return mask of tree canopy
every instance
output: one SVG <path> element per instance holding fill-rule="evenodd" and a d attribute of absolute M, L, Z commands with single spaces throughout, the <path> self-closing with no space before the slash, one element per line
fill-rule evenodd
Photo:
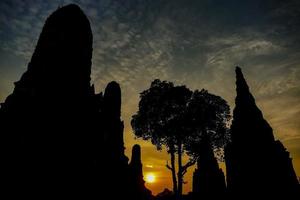
<path fill-rule="evenodd" d="M 187 168 L 193 165 L 199 155 L 199 147 L 201 140 L 205 139 L 209 141 L 213 149 L 219 149 L 223 147 L 228 138 L 227 123 L 230 118 L 230 110 L 228 105 L 225 100 L 218 96 L 208 93 L 208 91 L 203 89 L 201 91 L 197 90 L 193 92 L 185 86 L 174 86 L 173 82 L 161 81 L 157 79 L 151 83 L 151 87 L 140 94 L 139 110 L 132 118 L 131 125 L 136 136 L 145 140 L 150 140 L 160 151 L 164 145 L 171 157 L 171 166 L 165 165 L 172 171 L 173 185 L 173 190 L 180 196 L 182 192 L 183 176 L 187 172 Z M 182 154 L 187 153 L 190 157 L 190 161 L 184 165 L 182 162 Z M 175 165 L 175 154 L 178 155 L 178 171 L 176 174 Z"/>
<path fill-rule="evenodd" d="M 194 159 L 198 158 L 200 154 L 199 150 L 200 150 L 199 146 L 203 140 L 207 140 L 206 142 L 210 143 L 211 147 L 217 154 L 217 158 L 221 160 L 223 156 L 222 151 L 224 146 L 226 145 L 230 138 L 228 128 L 228 124 L 231 117 L 230 114 L 230 108 L 226 101 L 222 98 L 218 96 L 211 94 L 206 90 L 202 89 L 201 91 L 198 90 L 194 91 L 188 104 L 187 108 L 187 112 L 186 119 L 188 122 L 188 130 L 190 131 L 188 139 L 185 143 L 185 149 L 188 155 Z"/>
<path fill-rule="evenodd" d="M 135 135 L 144 139 L 145 140 L 150 140 L 160 151 L 164 144 L 168 149 L 171 144 L 176 145 L 178 138 L 178 134 L 180 135 L 184 134 L 183 129 L 183 117 L 188 99 L 190 99 L 192 93 L 189 89 L 184 86 L 180 86 L 174 87 L 174 83 L 163 81 L 157 80 L 152 81 L 150 88 L 142 92 L 140 96 L 139 109 L 137 114 L 132 117 L 131 125 L 132 125 Z"/>

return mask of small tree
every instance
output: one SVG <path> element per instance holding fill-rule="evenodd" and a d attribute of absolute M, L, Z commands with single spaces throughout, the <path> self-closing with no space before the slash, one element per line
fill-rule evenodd
<path fill-rule="evenodd" d="M 166 167 L 172 171 L 173 191 L 176 196 L 181 196 L 182 192 L 183 178 L 188 168 L 196 162 L 192 144 L 196 140 L 201 140 L 201 136 L 212 132 L 211 139 L 216 138 L 215 142 L 220 141 L 217 137 L 224 138 L 219 136 L 219 130 L 224 125 L 222 119 L 227 117 L 226 113 L 221 113 L 222 109 L 217 108 L 225 108 L 224 103 L 227 105 L 225 101 L 219 97 L 209 94 L 206 90 L 192 92 L 184 86 L 175 86 L 170 82 L 154 80 L 149 89 L 142 92 L 140 96 L 139 109 L 136 115 L 133 116 L 131 122 L 135 135 L 145 140 L 149 140 L 160 150 L 164 145 L 166 148 L 171 160 L 171 167 L 167 163 Z M 186 149 L 191 157 L 190 161 L 184 165 L 182 162 L 182 157 Z M 178 169 L 177 174 L 175 168 L 175 154 L 178 154 Z"/>

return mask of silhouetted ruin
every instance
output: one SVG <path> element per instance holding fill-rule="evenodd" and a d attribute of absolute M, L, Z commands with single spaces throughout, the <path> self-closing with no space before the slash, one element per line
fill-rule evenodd
<path fill-rule="evenodd" d="M 148 190 L 145 186 L 145 182 L 143 178 L 143 174 L 141 158 L 141 147 L 137 144 L 133 146 L 132 150 L 132 154 L 131 161 L 129 165 L 131 173 L 132 186 L 134 191 L 133 191 L 135 198 L 133 199 L 140 199 L 145 200 L 150 199 L 152 195 L 150 190 Z"/>
<path fill-rule="evenodd" d="M 92 34 L 89 21 L 78 6 L 70 5 L 57 10 L 47 19 L 39 38 L 36 48 L 26 71 L 15 85 L 14 91 L 1 106 L 0 115 L 1 125 L 7 133 L 1 136 L 5 142 L 5 164 L 7 180 L 11 187 L 24 194 L 49 193 L 68 192 L 69 187 L 72 191 L 89 185 L 82 182 L 89 182 L 92 175 L 88 169 L 93 162 L 93 154 L 95 146 L 90 144 L 91 137 L 95 141 L 97 134 L 92 132 L 94 116 L 98 114 L 92 110 L 94 106 L 89 103 L 94 94 L 90 85 L 90 78 L 92 51 Z"/>
<path fill-rule="evenodd" d="M 110 200 L 121 196 L 125 199 L 137 199 L 132 192 L 137 190 L 131 184 L 145 186 L 141 183 L 133 183 L 137 179 L 132 179 L 132 171 L 129 167 L 127 158 L 124 153 L 123 130 L 124 125 L 121 119 L 121 88 L 116 82 L 112 82 L 107 85 L 104 95 L 95 93 L 94 86 L 90 86 L 90 81 L 92 50 L 92 35 L 89 20 L 77 5 L 68 5 L 57 10 L 47 19 L 30 62 L 27 70 L 16 84 L 13 93 L 7 97 L 0 110 L 0 121 L 2 130 L 1 139 L 4 148 L 2 162 L 2 179 L 5 183 L 4 190 L 12 196 L 33 197 L 73 197 L 98 198 L 110 196 Z"/>
<path fill-rule="evenodd" d="M 123 136 L 124 124 L 121 118 L 121 89 L 118 83 L 113 81 L 108 84 L 104 93 L 95 93 L 94 86 L 90 84 L 93 35 L 88 18 L 78 6 L 71 4 L 58 9 L 48 17 L 41 33 L 27 70 L 15 84 L 14 90 L 1 105 L 0 109 L 1 143 L 2 150 L 1 163 L 1 175 L 3 196 L 9 195 L 10 198 L 26 197 L 44 199 L 48 197 L 53 198 L 114 199 L 148 200 L 153 199 L 151 192 L 145 187 L 141 158 L 141 149 L 139 145 L 133 146 L 131 162 L 125 155 L 125 149 Z M 199 157 L 193 179 L 193 193 L 180 197 L 184 199 L 213 198 L 222 196 L 228 193 L 232 196 L 247 195 L 259 196 L 264 195 L 283 195 L 288 196 L 299 194 L 299 184 L 289 154 L 280 141 L 274 139 L 272 129 L 266 121 L 258 108 L 239 67 L 236 67 L 236 74 L 237 95 L 231 132 L 231 141 L 225 150 L 225 156 L 227 172 L 227 192 L 223 173 L 219 166 L 209 142 L 204 140 L 199 147 L 201 153 Z M 156 199 L 175 199 L 174 193 L 166 189 L 163 193 L 158 195 Z"/>
<path fill-rule="evenodd" d="M 233 119 L 231 127 L 231 143 L 227 146 L 225 155 L 227 172 L 227 184 L 230 195 L 237 197 L 241 195 L 250 195 L 254 197 L 264 196 L 275 197 L 273 196 L 283 195 L 286 197 L 292 196 L 299 192 L 299 185 L 289 154 L 280 141 L 274 139 L 273 133 L 272 129 L 268 123 L 263 117 L 262 113 L 256 105 L 255 101 L 243 76 L 241 69 L 237 66 L 236 71 L 236 88 L 237 94 L 235 102 L 236 106 L 233 112 Z"/>
<path fill-rule="evenodd" d="M 127 165 L 128 159 L 124 154 L 125 149 L 123 139 L 123 133 L 124 125 L 122 120 L 121 122 L 121 90 L 119 84 L 113 81 L 107 85 L 104 95 L 103 102 L 104 103 L 103 108 L 103 113 L 104 119 L 103 117 L 104 125 L 103 129 L 104 131 L 104 136 L 105 136 L 103 145 L 106 147 L 103 149 L 110 149 L 107 155 L 114 160 L 110 161 L 115 164 L 122 165 Z"/>
<path fill-rule="evenodd" d="M 193 196 L 198 199 L 205 199 L 221 197 L 225 196 L 226 187 L 225 178 L 222 169 L 220 169 L 217 161 L 215 157 L 211 146 L 208 140 L 203 140 L 199 146 L 200 155 L 197 162 L 197 167 L 193 174 Z"/>

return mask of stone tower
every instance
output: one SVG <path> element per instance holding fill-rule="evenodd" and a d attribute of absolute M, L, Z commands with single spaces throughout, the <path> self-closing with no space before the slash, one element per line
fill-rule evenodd
<path fill-rule="evenodd" d="M 231 195 L 247 194 L 252 195 L 255 197 L 260 195 L 269 196 L 283 195 L 287 196 L 292 195 L 297 193 L 299 189 L 299 185 L 292 164 L 289 154 L 280 141 L 274 139 L 273 130 L 263 116 L 261 111 L 256 105 L 255 100 L 251 93 L 242 73 L 241 69 L 237 66 L 236 71 L 236 89 L 237 93 L 233 115 L 233 119 L 231 127 L 231 143 L 227 146 L 225 154 L 227 173 L 227 181 L 228 189 Z"/>
<path fill-rule="evenodd" d="M 46 21 L 27 69 L 15 86 L 13 93 L 7 97 L 0 110 L 0 121 L 3 132 L 1 139 L 4 143 L 4 158 L 5 178 L 7 186 L 30 196 L 40 193 L 56 195 L 61 192 L 68 193 L 69 189 L 73 191 L 82 191 L 85 187 L 82 182 L 91 182 L 92 176 L 90 169 L 93 162 L 92 156 L 95 146 L 89 141 L 95 141 L 96 134 L 89 131 L 93 116 L 98 115 L 91 110 L 92 106 L 90 102 L 94 94 L 90 82 L 92 50 L 92 33 L 89 20 L 78 6 L 72 4 L 61 8 L 52 13 Z"/>
<path fill-rule="evenodd" d="M 104 137 L 104 146 L 108 146 L 106 148 L 111 150 L 107 153 L 110 154 L 112 159 L 117 158 L 117 160 L 110 162 L 122 162 L 122 164 L 127 164 L 128 158 L 124 156 L 124 150 L 123 133 L 124 125 L 122 120 L 121 122 L 121 90 L 119 84 L 114 81 L 108 84 L 105 90 L 104 94 L 103 105 Z M 121 161 L 118 159 L 122 157 Z"/>
<path fill-rule="evenodd" d="M 47 18 L 27 70 L 15 84 L 14 90 L 1 105 L 0 109 L 1 143 L 1 179 L 4 193 L 12 197 L 26 197 L 43 199 L 48 198 L 57 198 L 108 199 L 133 199 L 138 192 L 133 185 L 139 185 L 133 177 L 128 162 L 128 158 L 124 155 L 123 124 L 121 117 L 121 90 L 119 84 L 114 81 L 108 84 L 103 95 L 94 93 L 94 85 L 90 86 L 90 81 L 93 38 L 89 20 L 77 5 L 71 4 L 58 9 Z"/>
<path fill-rule="evenodd" d="M 132 149 L 132 155 L 130 164 L 129 164 L 131 180 L 131 185 L 133 186 L 132 190 L 133 188 L 132 194 L 134 194 L 132 198 L 138 200 L 149 200 L 151 197 L 151 191 L 148 190 L 145 186 L 145 182 L 143 178 L 143 172 L 141 158 L 141 148 L 139 145 L 135 144 Z"/>
<path fill-rule="evenodd" d="M 129 190 L 131 189 L 129 182 L 131 177 L 129 175 L 128 159 L 124 153 L 123 130 L 124 128 L 123 121 L 121 121 L 121 90 L 119 84 L 113 81 L 108 84 L 105 90 L 103 99 L 102 116 L 102 120 L 103 124 L 101 128 L 103 132 L 103 139 L 101 145 L 101 152 L 99 152 L 99 156 L 101 156 L 102 162 L 98 167 L 99 172 L 99 176 L 104 183 L 102 187 L 103 189 L 103 196 L 109 196 L 113 199 L 118 198 L 121 194 L 124 198 L 130 196 L 131 194 Z"/>
<path fill-rule="evenodd" d="M 136 144 L 135 144 L 132 149 L 132 155 L 131 159 L 130 166 L 131 167 L 133 171 L 136 175 L 135 175 L 141 184 L 144 184 L 143 175 L 142 165 L 141 158 L 141 149 L 140 145 Z"/>
<path fill-rule="evenodd" d="M 222 169 L 220 169 L 217 161 L 215 157 L 211 146 L 207 140 L 203 140 L 199 148 L 200 155 L 197 162 L 197 167 L 193 174 L 193 194 L 196 198 L 203 199 L 208 199 L 213 198 L 224 197 L 226 189 L 225 178 Z"/>
<path fill-rule="evenodd" d="M 103 101 L 103 94 L 95 94 L 94 87 L 90 85 L 90 80 L 93 38 L 89 20 L 77 5 L 71 4 L 58 9 L 49 16 L 46 21 L 29 64 L 27 70 L 15 84 L 14 92 L 1 104 L 0 113 L 1 136 L 2 148 L 3 173 L 1 176 L 5 186 L 4 190 L 13 195 L 48 197 L 50 196 L 57 197 L 75 197 L 99 194 L 97 184 L 99 179 L 96 168 L 104 161 L 99 156 L 99 147 L 103 141 L 103 129 L 95 132 L 96 128 L 103 127 L 102 113 Z"/>

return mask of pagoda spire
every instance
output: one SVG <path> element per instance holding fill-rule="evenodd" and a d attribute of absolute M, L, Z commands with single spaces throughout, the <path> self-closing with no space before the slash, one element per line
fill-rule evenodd
<path fill-rule="evenodd" d="M 257 106 L 254 98 L 250 91 L 249 87 L 246 81 L 242 72 L 241 68 L 237 66 L 235 70 L 236 74 L 236 91 L 237 95 L 235 101 L 235 107 L 233 111 L 233 120 L 231 130 L 232 128 L 232 140 L 234 140 L 238 137 L 247 137 L 250 141 L 252 137 L 255 140 L 262 140 L 263 144 L 265 142 L 269 143 L 274 141 L 273 131 L 268 122 L 265 120 L 261 111 Z M 249 135 L 244 135 L 247 133 Z M 244 131 L 247 129 L 248 131 Z"/>
<path fill-rule="evenodd" d="M 250 92 L 249 87 L 246 81 L 242 72 L 241 68 L 237 66 L 235 70 L 236 76 L 236 89 L 237 95 L 236 100 L 235 102 L 237 106 L 242 103 L 248 102 L 246 103 L 250 104 L 255 104 L 255 101 L 251 93 Z"/>
<path fill-rule="evenodd" d="M 273 131 L 269 123 L 265 120 L 261 111 L 257 106 L 254 98 L 244 77 L 240 67 L 236 67 L 236 89 L 237 95 L 235 101 L 235 107 L 233 113 L 233 119 L 231 127 L 231 142 L 226 147 L 225 152 L 227 188 L 230 196 L 237 197 L 241 194 L 249 193 L 254 196 L 262 195 L 272 197 L 280 195 L 292 196 L 299 192 L 299 186 L 295 172 L 289 154 L 280 141 L 274 139 Z"/>

